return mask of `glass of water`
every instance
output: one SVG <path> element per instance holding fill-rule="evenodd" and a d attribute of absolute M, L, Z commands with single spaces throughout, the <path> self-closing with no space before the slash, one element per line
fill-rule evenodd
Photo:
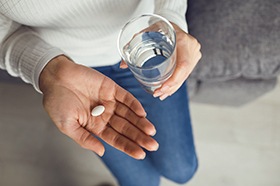
<path fill-rule="evenodd" d="M 172 74 L 175 68 L 176 64 L 176 33 L 173 27 L 169 21 L 162 17 L 158 15 L 152 14 L 145 14 L 131 20 L 125 24 L 121 31 L 119 35 L 118 42 L 118 48 L 122 58 L 125 61 L 137 80 L 138 80 L 146 91 L 152 94 L 154 90 L 160 87 Z"/>

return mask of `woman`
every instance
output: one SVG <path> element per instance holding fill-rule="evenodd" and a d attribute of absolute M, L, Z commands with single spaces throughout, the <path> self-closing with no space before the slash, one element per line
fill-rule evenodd
<path fill-rule="evenodd" d="M 43 94 L 43 104 L 50 117 L 59 129 L 62 132 L 74 140 L 83 147 L 92 151 L 99 155 L 118 181 L 121 186 L 158 186 L 162 175 L 178 183 L 184 183 L 192 177 L 197 167 L 197 161 L 194 146 L 188 107 L 188 103 L 185 80 L 201 57 L 200 46 L 196 39 L 187 34 L 187 26 L 184 18 L 187 2 L 183 0 L 174 1 L 170 0 L 133 0 L 129 1 L 121 0 L 58 0 L 54 1 L 32 0 L 27 1 L 17 0 L 0 0 L 0 6 L 0 67 L 7 70 L 12 76 L 19 76 L 26 82 L 32 84 L 37 91 Z M 115 45 L 119 31 L 124 24 L 133 17 L 144 13 L 156 13 L 168 19 L 174 26 L 177 36 L 177 65 L 173 75 L 151 96 L 142 89 L 124 63 L 119 64 L 120 58 Z M 90 114 L 91 109 L 98 105 L 105 105 L 105 111 L 102 115 L 95 117 Z"/>

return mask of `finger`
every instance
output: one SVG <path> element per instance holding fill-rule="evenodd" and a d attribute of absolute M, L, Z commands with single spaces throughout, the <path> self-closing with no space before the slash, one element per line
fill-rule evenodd
<path fill-rule="evenodd" d="M 122 88 L 118 86 L 117 86 L 115 95 L 115 99 L 120 102 L 127 106 L 128 107 L 139 116 L 142 117 L 146 117 L 147 114 L 146 113 L 140 102 L 131 94 Z"/>
<path fill-rule="evenodd" d="M 122 118 L 124 118 L 134 125 L 136 127 L 145 133 L 145 134 L 153 136 L 156 134 L 156 130 L 154 126 L 150 121 L 143 117 L 140 117 L 137 115 L 129 108 L 125 105 L 121 103 L 118 103 L 115 110 L 115 114 L 116 114 Z"/>
<path fill-rule="evenodd" d="M 202 56 L 200 49 L 201 46 L 196 39 L 190 36 L 187 36 L 189 40 L 193 41 L 189 45 L 185 46 L 186 45 L 185 43 L 181 44 L 182 46 L 180 49 L 178 46 L 177 55 L 177 60 L 176 67 L 171 77 L 165 82 L 164 82 L 162 86 L 156 90 L 155 90 L 153 95 L 154 97 L 158 97 L 162 100 L 171 95 L 179 89 L 179 88 L 187 78 L 190 74 L 193 69 Z M 187 48 L 192 48 L 188 50 L 184 49 Z"/>
<path fill-rule="evenodd" d="M 127 64 L 123 59 L 120 64 L 120 68 L 124 69 L 127 68 L 128 68 L 128 65 Z"/>
<path fill-rule="evenodd" d="M 160 95 L 160 99 L 163 100 L 178 90 L 188 77 L 192 67 L 186 62 L 180 62 L 182 63 L 178 63 L 176 69 L 175 69 L 173 74 L 167 81 L 163 83 L 161 89 L 160 87 L 160 91 L 162 94 Z"/>
<path fill-rule="evenodd" d="M 140 130 L 128 121 L 116 115 L 114 115 L 111 119 L 110 124 L 113 129 L 125 136 L 139 145 L 144 148 L 150 151 L 155 151 L 158 149 L 159 145 L 153 138 L 145 134 Z"/>
<path fill-rule="evenodd" d="M 181 62 L 183 63 L 179 63 L 178 68 L 176 68 L 174 73 L 167 81 L 163 83 L 162 88 L 161 86 L 160 91 L 162 94 L 160 96 L 160 100 L 163 100 L 175 93 L 181 86 L 186 80 L 194 68 L 196 64 L 197 63 L 193 63 Z M 201 59 L 201 54 L 200 51 L 195 60 L 195 61 L 199 61 L 200 57 Z"/>
<path fill-rule="evenodd" d="M 173 94 L 183 83 L 186 79 L 188 75 L 189 71 L 188 70 L 188 64 L 184 62 L 185 63 L 178 63 L 176 68 L 173 73 L 173 74 L 168 80 L 163 83 L 161 87 L 155 90 L 153 96 L 156 97 L 160 97 L 161 100 L 163 100 L 167 97 Z"/>
<path fill-rule="evenodd" d="M 75 130 L 71 131 L 61 131 L 65 134 L 71 138 L 82 147 L 86 149 L 90 150 L 96 153 L 100 156 L 103 156 L 105 151 L 105 149 L 102 143 L 94 137 L 93 137 L 91 133 L 90 133 L 82 127 L 80 126 L 78 126 Z"/>
<path fill-rule="evenodd" d="M 100 136 L 105 142 L 119 150 L 123 152 L 136 159 L 144 159 L 146 155 L 146 154 L 142 148 L 138 145 L 122 135 L 121 135 L 112 128 L 110 127 L 106 127 L 106 128 L 100 135 Z"/>

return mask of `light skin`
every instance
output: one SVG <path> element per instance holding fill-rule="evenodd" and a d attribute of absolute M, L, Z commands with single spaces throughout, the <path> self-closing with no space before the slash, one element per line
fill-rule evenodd
<path fill-rule="evenodd" d="M 187 33 L 186 33 L 175 24 L 172 23 L 173 26 L 176 32 L 177 53 L 176 66 L 175 70 L 173 74 L 167 81 L 163 83 L 161 87 L 155 90 L 153 94 L 154 97 L 159 97 L 159 99 L 163 100 L 175 93 L 185 81 L 192 71 L 197 63 L 201 59 L 202 55 L 200 51 L 201 47 L 200 43 L 194 37 Z M 120 68 L 127 68 L 127 65 L 123 60 L 120 65 Z"/>
<path fill-rule="evenodd" d="M 99 138 L 123 152 L 136 159 L 144 159 L 146 155 L 144 149 L 151 151 L 155 151 L 159 148 L 159 144 L 151 137 L 157 132 L 152 123 L 147 120 L 145 111 L 138 100 L 128 92 L 117 85 L 114 81 L 93 69 L 75 63 L 66 57 L 62 55 L 51 60 L 45 67 L 41 73 L 39 81 L 40 89 L 43 94 L 43 105 L 48 114 L 60 131 L 71 138 L 82 147 L 92 151 L 102 157 L 105 151 L 103 144 L 97 139 Z M 177 35 L 177 65 L 173 75 L 158 89 L 154 93 L 154 97 L 158 97 L 162 100 L 171 95 L 179 88 L 189 75 L 201 57 L 200 48 L 198 41 L 175 25 L 174 25 Z M 105 105 L 105 111 L 99 116 L 95 117 L 91 115 L 91 110 L 98 105 Z M 126 64 L 122 62 L 120 68 L 127 68 Z"/>

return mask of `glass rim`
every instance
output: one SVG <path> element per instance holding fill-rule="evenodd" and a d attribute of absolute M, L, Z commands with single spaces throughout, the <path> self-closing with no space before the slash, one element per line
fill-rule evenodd
<path fill-rule="evenodd" d="M 121 57 L 128 66 L 132 66 L 132 67 L 144 70 L 151 70 L 157 68 L 163 64 L 164 63 L 161 63 L 155 66 L 146 68 L 139 67 L 136 65 L 130 64 L 132 63 L 127 62 L 127 59 L 122 51 L 120 47 L 120 43 L 121 37 L 126 27 L 130 24 L 143 17 L 154 17 L 159 18 L 159 19 L 164 21 L 171 29 L 174 37 L 175 43 L 174 41 L 174 46 L 170 55 L 171 56 L 173 55 L 176 50 L 177 43 L 176 40 L 176 32 L 172 24 L 165 18 L 159 15 L 151 13 L 146 13 L 144 14 L 140 14 L 142 15 L 133 18 L 126 22 L 122 28 L 121 29 L 119 33 L 117 41 L 117 45 L 118 51 L 121 56 Z"/>

